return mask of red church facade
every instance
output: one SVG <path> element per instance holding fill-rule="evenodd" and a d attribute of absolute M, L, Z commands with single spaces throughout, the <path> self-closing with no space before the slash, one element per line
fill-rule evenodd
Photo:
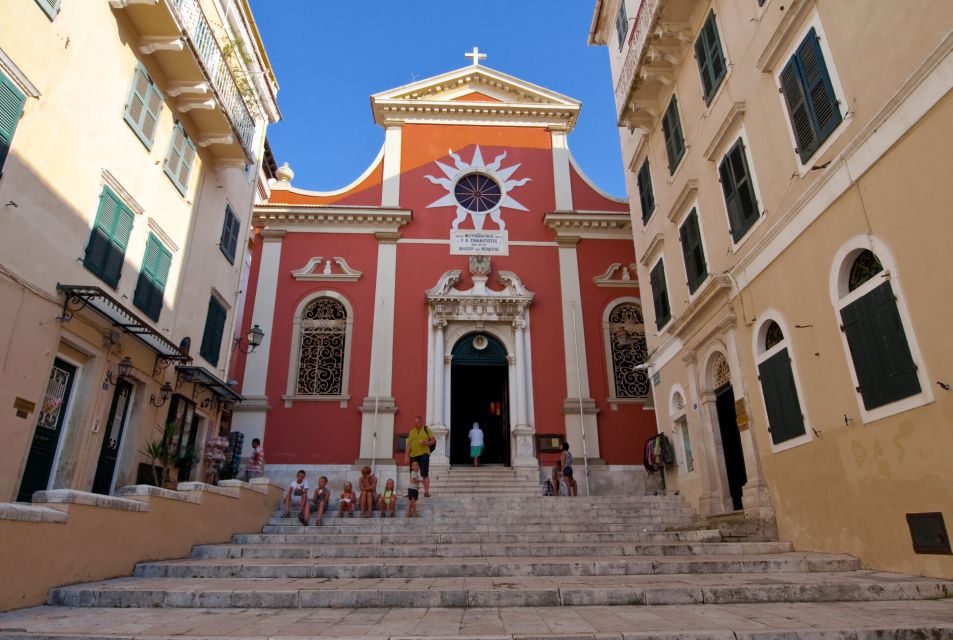
<path fill-rule="evenodd" d="M 487 460 L 533 471 L 556 460 L 550 445 L 567 440 L 580 466 L 587 460 L 591 493 L 630 491 L 642 480 L 642 443 L 656 432 L 649 380 L 638 366 L 646 356 L 628 205 L 594 188 L 574 162 L 565 143 L 581 108 L 577 101 L 482 66 L 474 65 L 371 97 L 375 122 L 386 129 L 384 147 L 364 175 L 337 192 L 311 192 L 291 186 L 291 169 L 281 168 L 268 201 L 255 208 L 255 240 L 243 331 L 258 323 L 267 335 L 258 350 L 237 360 L 234 374 L 247 401 L 236 413 L 233 428 L 264 439 L 270 476 L 282 478 L 300 467 L 335 477 L 352 475 L 355 465 L 374 464 L 381 475 L 398 472 L 402 438 L 420 414 L 439 439 L 430 464 L 437 467 L 468 462 L 464 439 L 473 421 L 482 423 L 487 434 Z"/>

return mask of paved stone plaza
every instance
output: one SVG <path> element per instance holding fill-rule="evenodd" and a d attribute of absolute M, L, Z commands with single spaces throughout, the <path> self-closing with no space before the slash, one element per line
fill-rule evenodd
<path fill-rule="evenodd" d="M 421 518 L 371 519 L 326 517 L 320 526 L 303 527 L 291 518 L 273 517 L 259 534 L 235 534 L 229 544 L 197 545 L 188 559 L 139 563 L 132 577 L 56 588 L 50 594 L 51 605 L 0 615 L 0 634 L 10 637 L 357 637 L 727 637 L 783 637 L 776 634 L 818 637 L 953 637 L 953 582 L 867 570 L 852 556 L 795 551 L 787 541 L 722 541 L 720 533 L 695 523 L 691 510 L 676 496 L 564 498 L 441 495 L 424 501 Z"/>

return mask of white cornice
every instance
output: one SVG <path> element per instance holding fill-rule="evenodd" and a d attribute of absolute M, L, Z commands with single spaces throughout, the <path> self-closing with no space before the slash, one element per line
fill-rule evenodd
<path fill-rule="evenodd" d="M 344 230 L 359 233 L 397 232 L 399 228 L 409 223 L 412 219 L 412 211 L 408 209 L 388 208 L 302 205 L 269 205 L 256 205 L 253 215 L 252 224 L 257 227 L 266 227 L 271 230 L 293 228 L 299 229 L 320 227 L 316 231 L 339 232 Z"/>
<path fill-rule="evenodd" d="M 544 216 L 544 225 L 555 231 L 557 238 L 566 236 L 601 239 L 615 237 L 631 239 L 631 220 L 628 213 L 617 212 L 585 211 L 550 212 Z"/>

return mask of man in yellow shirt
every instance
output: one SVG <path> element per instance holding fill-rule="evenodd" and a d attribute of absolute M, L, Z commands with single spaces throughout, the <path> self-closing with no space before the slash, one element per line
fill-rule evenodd
<path fill-rule="evenodd" d="M 410 431 L 407 438 L 407 455 L 404 463 L 408 464 L 417 461 L 424 488 L 424 497 L 429 497 L 429 459 L 432 445 L 436 445 L 436 440 L 429 428 L 423 425 L 423 420 L 420 415 L 415 418 L 414 426 Z"/>

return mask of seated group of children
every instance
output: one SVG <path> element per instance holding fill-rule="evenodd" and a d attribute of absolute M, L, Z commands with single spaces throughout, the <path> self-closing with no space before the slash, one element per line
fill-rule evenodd
<path fill-rule="evenodd" d="M 355 492 L 351 482 L 345 481 L 338 502 L 339 517 L 353 517 L 356 504 L 360 510 L 362 517 L 372 517 L 373 508 L 377 507 L 381 518 L 395 517 L 397 497 L 394 479 L 387 479 L 382 493 L 378 493 L 378 480 L 366 465 L 362 470 L 359 482 L 359 491 Z M 309 501 L 309 488 L 304 470 L 298 470 L 295 481 L 290 484 L 285 496 L 283 517 L 289 517 L 293 506 L 298 512 L 298 519 L 304 526 L 308 524 L 312 510 L 316 513 L 316 525 L 320 524 L 323 516 L 331 501 L 331 491 L 328 487 L 328 477 L 319 476 L 318 485 Z M 420 476 L 419 471 L 411 469 L 411 487 L 408 492 L 408 517 L 417 517 L 416 506 Z"/>

